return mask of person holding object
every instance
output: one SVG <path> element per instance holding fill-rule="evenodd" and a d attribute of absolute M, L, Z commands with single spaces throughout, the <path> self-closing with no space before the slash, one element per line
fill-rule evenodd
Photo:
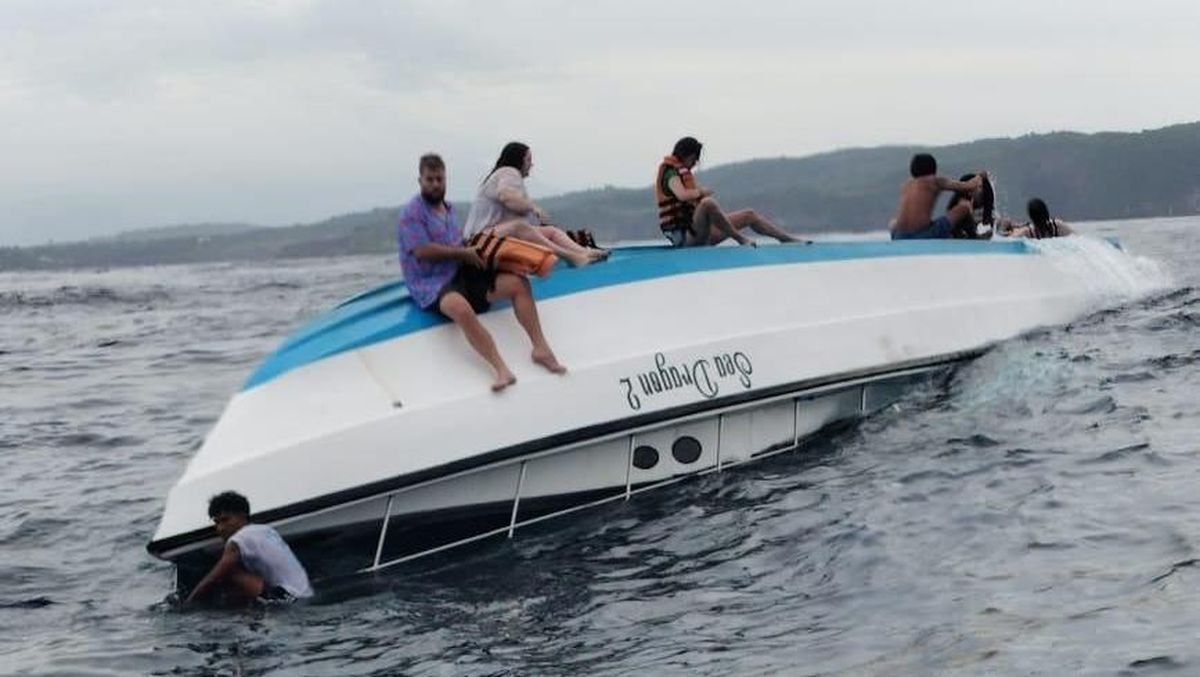
<path fill-rule="evenodd" d="M 979 172 L 969 181 L 958 181 L 937 175 L 937 162 L 931 154 L 922 153 L 913 156 L 910 165 L 911 178 L 902 185 L 897 213 L 889 225 L 892 240 L 953 238 L 954 225 L 971 219 L 975 192 L 980 190 L 987 177 L 987 172 Z M 938 196 L 945 191 L 964 193 L 972 197 L 957 203 L 946 214 L 933 219 L 932 215 Z"/>
<path fill-rule="evenodd" d="M 488 310 L 492 302 L 501 299 L 510 300 L 517 320 L 532 342 L 531 359 L 552 373 L 563 374 L 567 370 L 558 361 L 543 335 L 529 281 L 522 275 L 489 270 L 475 249 L 463 244 L 462 232 L 457 225 L 453 207 L 445 201 L 446 171 L 444 161 L 436 153 L 421 156 L 419 163 L 419 194 L 411 199 L 402 212 L 398 229 L 400 261 L 411 298 L 421 308 L 435 310 L 458 325 L 471 346 L 495 372 L 491 390 L 498 392 L 515 383 L 516 378 L 500 354 L 492 336 L 478 319 L 478 314 Z"/>

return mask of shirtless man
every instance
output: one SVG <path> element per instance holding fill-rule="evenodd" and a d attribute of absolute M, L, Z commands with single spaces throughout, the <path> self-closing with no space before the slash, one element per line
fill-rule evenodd
<path fill-rule="evenodd" d="M 937 164 L 932 155 L 923 153 L 914 155 L 910 164 L 911 179 L 905 182 L 901 189 L 897 214 L 890 224 L 891 239 L 927 239 L 950 238 L 953 226 L 971 215 L 972 200 L 963 200 L 954 206 L 944 215 L 933 220 L 932 215 L 939 194 L 944 191 L 971 193 L 979 189 L 987 176 L 987 172 L 980 172 L 968 182 L 958 181 L 937 175 Z"/>

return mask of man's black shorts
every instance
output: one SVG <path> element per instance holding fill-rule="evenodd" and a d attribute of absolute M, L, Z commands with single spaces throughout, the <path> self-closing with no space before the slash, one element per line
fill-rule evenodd
<path fill-rule="evenodd" d="M 465 298 L 477 314 L 485 312 L 490 308 L 490 303 L 487 298 L 487 294 L 494 289 L 496 275 L 494 271 L 483 270 L 469 265 L 461 265 L 453 278 L 440 290 L 434 308 L 440 312 L 440 303 L 443 296 L 451 292 L 457 292 Z"/>

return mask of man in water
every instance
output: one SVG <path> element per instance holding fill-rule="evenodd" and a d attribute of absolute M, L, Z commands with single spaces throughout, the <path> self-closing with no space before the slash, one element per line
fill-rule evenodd
<path fill-rule="evenodd" d="M 713 197 L 714 190 L 697 184 L 691 171 L 700 159 L 702 144 L 694 137 L 684 137 L 675 144 L 672 154 L 665 157 L 659 166 L 655 183 L 655 190 L 662 232 L 675 247 L 716 245 L 728 237 L 742 245 L 754 245 L 754 241 L 739 232 L 747 228 L 785 243 L 800 241 L 751 209 L 746 209 L 725 213 Z"/>
<path fill-rule="evenodd" d="M 890 224 L 891 239 L 931 239 L 952 237 L 953 226 L 971 217 L 972 200 L 964 200 L 954 205 L 946 214 L 933 220 L 932 216 L 938 196 L 944 191 L 972 194 L 981 188 L 987 176 L 987 172 L 980 172 L 968 181 L 958 181 L 937 175 L 937 162 L 931 154 L 922 153 L 913 156 L 910 165 L 911 178 L 905 182 L 901 188 L 897 214 Z"/>
<path fill-rule="evenodd" d="M 515 383 L 516 378 L 501 356 L 491 335 L 478 319 L 478 314 L 489 310 L 491 302 L 502 299 L 511 300 L 514 314 L 532 343 L 531 359 L 553 373 L 562 374 L 567 370 L 559 362 L 544 337 L 528 280 L 523 276 L 503 272 L 497 273 L 486 270 L 484 263 L 474 249 L 465 246 L 452 206 L 445 201 L 446 173 L 444 162 L 438 155 L 430 153 L 419 159 L 419 194 L 411 199 L 402 212 L 398 229 L 401 267 L 411 298 L 420 308 L 435 310 L 458 325 L 472 347 L 493 369 L 495 376 L 491 388 L 496 393 Z"/>
<path fill-rule="evenodd" d="M 217 534 L 225 543 L 223 554 L 218 562 L 196 586 L 184 603 L 189 604 L 219 592 L 229 605 L 249 603 L 253 601 L 291 601 L 312 596 L 313 592 L 306 572 L 290 548 L 271 526 L 249 523 L 250 509 L 248 499 L 232 490 L 211 497 L 207 513 L 214 523 Z"/>

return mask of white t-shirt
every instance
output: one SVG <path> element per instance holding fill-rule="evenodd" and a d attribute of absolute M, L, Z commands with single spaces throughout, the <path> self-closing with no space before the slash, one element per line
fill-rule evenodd
<path fill-rule="evenodd" d="M 252 572 L 262 577 L 267 588 L 279 586 L 296 598 L 311 597 L 313 592 L 306 572 L 290 548 L 274 528 L 266 525 L 248 524 L 238 530 L 230 539 L 238 547 L 243 565 Z"/>
<path fill-rule="evenodd" d="M 463 228 L 464 239 L 468 239 L 477 233 L 499 223 L 515 219 L 525 219 L 536 225 L 534 214 L 519 214 L 508 209 L 499 199 L 500 193 L 505 190 L 514 190 L 522 197 L 528 199 L 523 178 L 519 170 L 511 167 L 501 167 L 493 172 L 482 184 L 472 205 Z"/>

